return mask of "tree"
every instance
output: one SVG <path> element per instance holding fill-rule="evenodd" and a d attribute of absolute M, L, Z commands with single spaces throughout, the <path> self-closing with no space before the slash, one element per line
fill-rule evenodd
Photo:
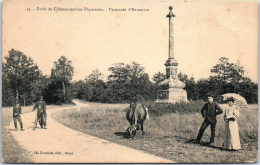
<path fill-rule="evenodd" d="M 107 84 L 102 80 L 103 78 L 103 74 L 96 69 L 97 70 L 93 70 L 91 74 L 86 77 L 85 81 L 83 81 L 81 80 L 72 84 L 73 88 L 73 95 L 77 98 L 82 99 L 87 101 L 98 102 L 109 102 L 107 101 L 108 99 L 106 93 Z"/>
<path fill-rule="evenodd" d="M 96 82 L 100 80 L 103 80 L 104 75 L 97 69 L 93 70 L 92 72 L 86 79 L 87 81 L 91 80 L 90 81 Z"/>
<path fill-rule="evenodd" d="M 244 96 L 249 103 L 257 103 L 258 94 L 257 93 L 258 88 L 257 84 L 253 83 L 252 80 L 244 76 L 245 71 L 244 70 L 243 66 L 241 66 L 239 61 L 236 62 L 238 63 L 230 63 L 228 58 L 223 57 L 219 59 L 218 64 L 214 66 L 211 70 L 214 76 L 210 76 L 208 80 L 208 89 L 211 90 L 214 95 L 221 95 L 227 93 L 236 93 L 241 95 Z"/>
<path fill-rule="evenodd" d="M 151 93 L 153 86 L 154 85 L 150 82 L 148 74 L 144 72 L 144 67 L 141 66 L 141 64 L 132 61 L 131 64 L 117 63 L 113 64 L 108 70 L 112 72 L 111 73 L 108 78 L 109 78 L 107 90 L 106 94 L 115 100 L 115 102 L 130 102 L 136 98 L 134 97 L 139 97 L 141 96 L 145 99 L 154 98 L 155 93 Z"/>
<path fill-rule="evenodd" d="M 2 105 L 3 107 L 10 106 L 14 105 L 16 99 L 15 96 L 16 96 L 15 92 L 12 87 L 11 88 L 10 82 L 6 75 L 4 74 L 2 74 L 2 95 L 3 93 L 2 101 Z"/>
<path fill-rule="evenodd" d="M 89 92 L 90 89 L 92 89 L 88 87 L 85 81 L 79 80 L 80 81 L 76 81 L 72 83 L 73 91 L 73 97 L 87 101 L 89 101 L 91 97 L 92 92 Z"/>
<path fill-rule="evenodd" d="M 242 66 L 241 66 L 239 61 L 236 63 L 230 63 L 228 58 L 224 57 L 221 57 L 219 60 L 217 65 L 213 66 L 213 69 L 212 67 L 211 71 L 215 77 L 226 83 L 231 82 L 236 82 L 236 83 L 240 81 L 244 76 L 245 71 L 244 70 Z"/>
<path fill-rule="evenodd" d="M 124 63 L 116 63 L 112 65 L 113 66 L 109 68 L 109 71 L 113 72 L 108 76 L 108 80 L 111 81 L 115 81 L 119 83 L 119 82 L 123 83 L 127 82 L 128 76 L 128 72 Z"/>
<path fill-rule="evenodd" d="M 106 85 L 102 79 L 103 79 L 103 74 L 97 69 L 95 70 L 93 70 L 91 74 L 86 78 L 86 84 L 91 91 L 91 96 L 89 100 L 89 101 L 98 102 L 102 102 L 103 98 L 104 96 L 105 98 L 105 93 Z"/>
<path fill-rule="evenodd" d="M 211 93 L 215 91 L 211 89 L 209 80 L 207 79 L 201 79 L 197 81 L 197 89 L 198 99 L 208 100 L 207 99 L 207 95 L 214 95 L 214 93 Z"/>
<path fill-rule="evenodd" d="M 240 94 L 242 96 L 246 99 L 248 103 L 258 103 L 258 84 L 254 83 L 250 78 L 245 77 L 239 84 L 239 89 L 236 93 Z"/>
<path fill-rule="evenodd" d="M 163 73 L 159 72 L 153 75 L 153 78 L 152 78 L 156 85 L 158 85 L 158 84 L 166 79 L 166 75 Z"/>
<path fill-rule="evenodd" d="M 25 105 L 31 104 L 35 93 L 34 89 L 36 81 L 40 81 L 43 77 L 41 72 L 36 64 L 35 65 L 33 61 L 29 56 L 29 58 L 24 54 L 20 51 L 12 49 L 8 52 L 10 54 L 9 55 L 5 57 L 6 62 L 3 62 L 2 66 L 3 70 L 3 78 L 5 82 L 6 83 L 8 82 L 8 85 L 3 87 L 6 91 L 8 88 L 9 94 L 15 95 L 16 99 L 22 101 L 24 105 L 27 104 Z M 36 86 L 37 88 L 41 88 L 41 86 Z"/>
<path fill-rule="evenodd" d="M 51 81 L 52 79 L 51 89 L 53 89 L 54 87 L 53 96 L 57 99 L 55 99 L 56 101 L 54 102 L 65 103 L 69 102 L 72 100 L 71 95 L 68 95 L 71 85 L 70 87 L 70 82 L 72 79 L 74 71 L 74 67 L 72 65 L 71 61 L 66 58 L 67 57 L 62 56 L 58 59 L 59 60 L 54 62 L 54 68 L 52 68 L 51 73 Z M 66 89 L 67 86 L 67 91 Z M 56 91 L 55 89 L 56 87 Z"/>
<path fill-rule="evenodd" d="M 178 79 L 183 82 L 185 83 L 184 91 L 185 89 L 187 92 L 188 99 L 197 100 L 199 97 L 198 91 L 197 84 L 195 81 L 194 77 L 189 78 L 188 75 L 184 74 L 181 71 L 178 75 Z"/>

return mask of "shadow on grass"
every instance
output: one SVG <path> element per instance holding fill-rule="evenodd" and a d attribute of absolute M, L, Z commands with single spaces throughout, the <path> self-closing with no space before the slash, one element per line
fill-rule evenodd
<path fill-rule="evenodd" d="M 186 139 L 188 140 L 184 143 L 187 143 L 196 144 L 196 139 Z"/>
<path fill-rule="evenodd" d="M 220 150 L 226 150 L 222 148 L 224 147 L 221 147 L 212 145 L 208 145 L 211 143 L 207 142 L 200 142 L 200 144 L 198 144 L 196 143 L 196 139 L 187 139 L 187 141 L 185 143 L 195 144 L 207 147 Z"/>
<path fill-rule="evenodd" d="M 120 136 L 124 139 L 128 139 L 128 136 L 126 132 L 116 132 L 114 133 L 116 136 Z"/>

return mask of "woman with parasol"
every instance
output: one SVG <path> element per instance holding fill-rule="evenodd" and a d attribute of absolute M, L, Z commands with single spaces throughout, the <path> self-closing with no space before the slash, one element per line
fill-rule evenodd
<path fill-rule="evenodd" d="M 225 138 L 223 146 L 224 149 L 229 150 L 237 150 L 241 149 L 241 146 L 239 136 L 239 130 L 237 121 L 239 117 L 239 107 L 235 105 L 234 104 L 235 101 L 233 97 L 226 99 L 228 106 L 225 108 L 224 112 L 225 130 Z"/>

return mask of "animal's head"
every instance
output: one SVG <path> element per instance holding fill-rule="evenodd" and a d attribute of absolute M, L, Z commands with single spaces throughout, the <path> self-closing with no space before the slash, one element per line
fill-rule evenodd
<path fill-rule="evenodd" d="M 133 126 L 129 126 L 126 131 L 129 139 L 133 140 L 137 132 L 136 128 Z"/>
<path fill-rule="evenodd" d="M 136 104 L 134 103 L 130 103 L 129 109 L 134 108 L 135 108 Z"/>

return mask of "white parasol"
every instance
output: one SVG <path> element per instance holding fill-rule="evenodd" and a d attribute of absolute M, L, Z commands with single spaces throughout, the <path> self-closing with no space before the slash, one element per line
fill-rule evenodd
<path fill-rule="evenodd" d="M 243 97 L 238 94 L 232 93 L 229 93 L 221 95 L 223 97 L 223 101 L 225 101 L 229 98 L 233 98 L 235 100 L 234 105 L 235 105 L 242 109 L 247 108 L 247 102 L 244 97 Z"/>

